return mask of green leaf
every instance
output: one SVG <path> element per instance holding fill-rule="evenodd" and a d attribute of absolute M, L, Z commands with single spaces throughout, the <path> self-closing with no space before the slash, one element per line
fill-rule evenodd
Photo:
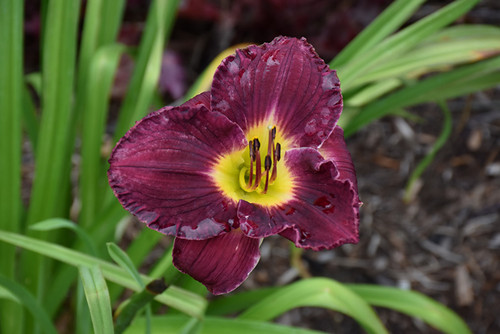
<path fill-rule="evenodd" d="M 277 287 L 271 287 L 269 288 L 264 288 L 248 291 L 238 293 L 225 296 L 221 296 L 211 301 L 207 308 L 206 314 L 214 316 L 229 315 L 240 312 L 250 307 L 263 299 L 276 292 L 281 288 Z"/>
<path fill-rule="evenodd" d="M 452 121 L 451 114 L 445 102 L 440 103 L 440 104 L 444 117 L 443 125 L 441 133 L 435 143 L 433 144 L 431 150 L 427 154 L 418 164 L 411 174 L 407 183 L 404 196 L 404 200 L 408 203 L 412 199 L 414 183 L 421 175 L 434 159 L 435 155 L 442 147 L 446 142 L 451 134 L 452 126 Z"/>
<path fill-rule="evenodd" d="M 258 333 L 273 334 L 319 334 L 323 332 L 269 323 L 260 321 L 224 318 L 212 317 L 208 316 L 203 319 L 200 334 L 254 334 Z M 180 333 L 188 324 L 192 320 L 185 316 L 176 315 L 172 316 L 160 316 L 152 318 L 152 334 L 175 333 Z M 138 319 L 127 329 L 126 334 L 143 334 L 143 319 Z"/>
<path fill-rule="evenodd" d="M 151 316 L 151 309 L 150 304 L 154 297 L 162 293 L 167 287 L 165 284 L 163 278 L 158 280 L 154 280 L 147 285 L 141 292 L 135 294 L 130 298 L 121 304 L 115 313 L 115 332 L 118 334 L 123 332 L 130 324 L 134 319 L 137 313 L 145 307 L 146 307 L 146 332 L 149 333 L 151 326 L 150 322 Z"/>
<path fill-rule="evenodd" d="M 489 54 L 500 54 L 500 37 L 486 37 L 476 36 L 468 40 L 454 40 L 438 41 L 435 43 L 427 44 L 423 47 L 418 47 L 407 54 L 389 62 L 373 68 L 367 71 L 357 79 L 352 82 L 352 86 L 359 86 L 374 81 L 406 76 L 411 77 L 431 72 L 449 68 L 458 64 L 477 61 Z"/>
<path fill-rule="evenodd" d="M 431 14 L 381 42 L 371 49 L 358 57 L 339 70 L 339 76 L 341 80 L 343 90 L 346 91 L 355 87 L 354 81 L 375 65 L 395 59 L 409 50 L 410 50 L 421 41 L 435 33 L 458 18 L 465 13 L 480 0 L 457 0 L 445 7 Z"/>
<path fill-rule="evenodd" d="M 1 274 L 0 275 L 0 285 L 6 289 L 25 307 L 30 311 L 33 317 L 44 333 L 51 334 L 58 334 L 48 315 L 44 309 L 40 305 L 30 292 L 20 284 L 12 280 Z M 7 333 L 11 333 L 16 328 L 14 327 L 10 328 L 6 328 Z"/>
<path fill-rule="evenodd" d="M 393 111 L 420 103 L 426 102 L 443 100 L 497 85 L 499 81 L 497 79 L 500 72 L 500 57 L 498 56 L 480 62 L 460 67 L 451 71 L 438 74 L 415 83 L 401 89 L 363 108 L 345 124 L 344 130 L 346 136 L 353 133 L 361 127 L 377 119 L 387 115 Z"/>
<path fill-rule="evenodd" d="M 74 142 L 74 129 L 70 128 L 73 100 L 74 73 L 77 43 L 77 31 L 80 5 L 80 1 L 53 0 L 48 3 L 46 22 L 51 22 L 44 26 L 42 61 L 42 87 L 41 104 L 42 108 L 37 146 L 35 171 L 26 225 L 28 227 L 37 222 L 55 216 L 64 217 L 68 215 L 70 200 L 69 193 L 71 161 L 70 157 Z M 22 255 L 22 275 L 29 290 L 35 294 L 40 302 L 44 302 L 46 298 L 45 294 L 49 283 L 49 270 L 48 259 L 44 259 L 33 253 L 27 253 Z M 45 237 L 45 233 L 28 230 L 27 233 L 41 238 Z M 36 331 L 29 322 L 26 331 Z M 54 233 L 50 236 L 54 240 Z"/>
<path fill-rule="evenodd" d="M 137 267 L 144 261 L 145 257 L 149 254 L 153 247 L 155 247 L 160 239 L 164 237 L 164 235 L 156 231 L 144 227 L 134 239 L 130 245 L 127 250 L 127 256 L 130 262 L 131 267 L 133 268 Z M 114 287 L 110 289 L 110 295 L 112 296 L 112 300 L 115 300 L 121 293 L 124 290 L 118 286 L 114 286 Z"/>
<path fill-rule="evenodd" d="M 138 120 L 147 114 L 157 83 L 160 74 L 161 62 L 165 42 L 168 38 L 173 25 L 179 0 L 161 1 L 163 0 L 156 0 L 152 2 L 149 12 L 145 29 L 142 37 L 138 55 L 134 70 L 128 89 L 127 94 L 123 102 L 116 128 L 114 137 L 116 141 Z"/>
<path fill-rule="evenodd" d="M 125 50 L 125 46 L 120 44 L 112 44 L 98 49 L 96 53 L 91 57 L 88 68 L 88 72 L 85 76 L 87 80 L 82 83 L 86 86 L 85 91 L 86 95 L 81 100 L 83 111 L 82 118 L 83 122 L 81 156 L 81 172 L 79 186 L 82 204 L 79 220 L 80 224 L 87 229 L 98 222 L 97 214 L 102 207 L 103 198 L 102 189 L 108 187 L 106 176 L 104 160 L 101 156 L 101 152 L 109 106 L 109 98 L 115 74 L 121 55 Z"/>
<path fill-rule="evenodd" d="M 46 26 L 46 37 L 44 41 L 42 72 L 42 111 L 37 154 L 37 162 L 28 217 L 28 225 L 53 216 L 67 214 L 61 204 L 66 202 L 66 190 L 65 186 L 70 180 L 63 180 L 70 177 L 64 173 L 69 170 L 70 161 L 66 159 L 68 142 L 74 140 L 68 136 L 70 132 L 68 128 L 70 121 L 72 106 L 72 96 L 76 49 L 76 43 L 78 19 L 80 1 L 53 0 L 48 3 L 47 21 L 52 23 Z"/>
<path fill-rule="evenodd" d="M 0 186 L 0 210 L 1 214 L 0 225 L 0 230 L 17 231 L 21 230 L 21 214 L 22 210 L 21 193 L 21 164 L 22 142 L 21 120 L 23 115 L 23 100 L 24 96 L 23 69 L 23 1 L 13 0 L 2 0 L 0 4 Z M 21 330 L 22 309 L 11 301 L 4 300 L 0 302 L 0 332 L 16 333 Z M 5 244 L 0 246 L 1 259 L 0 264 L 0 272 L 11 278 L 15 278 L 15 248 Z"/>
<path fill-rule="evenodd" d="M 389 287 L 370 285 L 349 284 L 348 287 L 371 305 L 376 306 L 389 308 L 423 320 L 430 325 L 446 333 L 455 334 L 468 334 L 470 331 L 465 322 L 452 311 L 443 305 L 426 296 L 416 292 Z"/>
<path fill-rule="evenodd" d="M 105 278 L 116 283 L 135 291 L 140 291 L 141 287 L 128 275 L 126 271 L 119 267 L 108 262 L 102 260 L 62 246 L 14 233 L 0 231 L 0 240 L 7 243 L 20 247 L 74 266 L 87 266 L 98 265 L 101 269 Z M 171 286 L 162 294 L 154 298 L 159 302 L 177 309 L 185 313 L 195 317 L 201 318 L 204 312 L 207 303 L 205 299 L 197 295 L 173 286 Z M 141 274 L 141 279 L 145 281 L 151 281 L 150 277 Z"/>
<path fill-rule="evenodd" d="M 35 224 L 30 227 L 32 230 L 41 231 L 47 231 L 64 228 L 69 229 L 75 232 L 83 242 L 86 246 L 90 254 L 96 256 L 98 255 L 97 249 L 94 242 L 84 229 L 83 229 L 72 221 L 61 218 L 53 218 Z"/>
<path fill-rule="evenodd" d="M 337 68 L 353 60 L 358 56 L 371 49 L 400 27 L 405 21 L 409 19 L 425 0 L 399 0 L 393 2 L 366 28 L 349 43 L 330 63 L 330 67 Z"/>
<path fill-rule="evenodd" d="M 98 334 L 102 333 L 104 334 L 113 333 L 113 322 L 111 308 L 111 304 L 106 283 L 100 269 L 96 264 L 89 267 L 83 266 L 79 267 L 80 276 L 82 281 L 85 294 L 89 308 L 94 330 L 94 333 Z"/>
<path fill-rule="evenodd" d="M 280 288 L 275 292 L 262 299 L 259 303 L 255 304 L 241 314 L 238 319 L 246 319 L 266 321 L 274 318 L 294 308 L 307 306 L 328 308 L 345 314 L 351 317 L 355 320 L 369 333 L 387 333 L 387 331 L 375 313 L 369 305 L 352 291 L 344 285 L 331 279 L 321 278 L 313 278 L 302 280 L 287 286 Z"/>
<path fill-rule="evenodd" d="M 141 288 L 146 287 L 139 273 L 136 269 L 134 265 L 126 253 L 115 244 L 110 242 L 107 245 L 108 252 L 111 258 L 122 268 L 126 270 L 129 274 L 137 283 Z"/>

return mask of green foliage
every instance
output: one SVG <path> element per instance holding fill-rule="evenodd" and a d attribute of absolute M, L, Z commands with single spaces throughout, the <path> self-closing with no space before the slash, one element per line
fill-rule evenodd
<path fill-rule="evenodd" d="M 54 323 L 71 286 L 76 284 L 77 298 L 70 297 L 77 310 L 76 333 L 85 333 L 92 325 L 95 333 L 110 333 L 114 331 L 111 308 L 126 288 L 138 293 L 122 306 L 130 315 L 120 331 L 129 325 L 127 333 L 159 332 L 190 333 L 318 333 L 314 331 L 271 324 L 270 320 L 296 307 L 310 306 L 327 308 L 353 317 L 368 333 L 386 333 L 385 328 L 372 307 L 386 307 L 420 319 L 445 333 L 469 333 L 468 328 L 458 316 L 441 304 L 414 292 L 375 286 L 346 285 L 326 278 L 305 279 L 286 286 L 250 291 L 217 298 L 209 302 L 205 297 L 206 289 L 173 268 L 171 250 L 162 257 L 148 275 L 141 275 L 137 270 L 162 236 L 145 228 L 124 252 L 113 242 L 127 216 L 107 185 L 106 155 L 101 153 L 104 144 L 113 145 L 134 122 L 149 112 L 155 95 L 163 51 L 175 20 L 179 0 L 151 0 L 144 32 L 138 49 L 129 48 L 115 41 L 123 19 L 125 1 L 87 0 L 85 13 L 80 13 L 82 1 L 46 0 L 41 1 L 42 27 L 41 72 L 23 75 L 23 0 L 2 0 L 0 6 L 0 230 L 0 332 L 17 334 L 35 332 L 56 333 Z M 439 102 L 443 106 L 444 122 L 442 134 L 411 176 L 407 188 L 417 179 L 447 139 L 451 129 L 450 117 L 444 100 L 489 88 L 500 83 L 500 28 L 481 25 L 450 25 L 476 4 L 478 0 L 458 0 L 422 19 L 401 28 L 425 0 L 396 0 L 331 62 L 341 78 L 345 109 L 340 122 L 347 136 L 383 116 L 405 112 L 405 108 L 424 102 Z M 106 124 L 110 107 L 110 94 L 120 59 L 125 54 L 133 58 L 135 65 L 111 141 L 106 143 Z M 24 207 L 21 200 L 21 161 L 23 128 L 34 152 L 35 170 L 29 205 Z M 234 51 L 234 47 L 222 54 L 205 70 L 189 91 L 186 98 L 209 87 L 213 73 L 223 56 Z M 145 293 L 145 284 L 163 275 L 169 285 L 165 292 L 152 296 Z M 72 184 L 71 173 L 74 153 L 80 156 L 76 184 Z M 167 316 L 150 316 L 160 304 L 167 305 L 181 314 L 169 309 Z M 69 215 L 72 203 L 74 208 L 80 208 L 78 215 Z M 16 261 L 16 247 L 21 251 L 21 261 Z M 148 307 L 144 317 L 139 311 L 146 303 Z M 105 259 L 108 253 L 118 266 Z M 77 196 L 73 199 L 72 186 L 76 186 Z M 81 25 L 82 31 L 78 40 L 78 29 Z M 237 314 L 238 318 L 225 318 Z"/>

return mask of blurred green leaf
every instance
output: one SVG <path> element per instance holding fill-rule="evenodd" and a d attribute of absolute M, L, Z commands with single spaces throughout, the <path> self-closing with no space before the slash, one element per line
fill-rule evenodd
<path fill-rule="evenodd" d="M 19 300 L 20 303 L 30 311 L 33 317 L 44 333 L 51 334 L 57 334 L 57 331 L 54 326 L 51 322 L 50 318 L 45 311 L 33 296 L 24 286 L 5 276 L 0 273 L 0 285 L 6 289 Z M 8 333 L 12 333 L 15 328 L 16 327 L 6 328 Z"/>
<path fill-rule="evenodd" d="M 150 6 L 145 29 L 142 37 L 134 70 L 125 99 L 124 99 L 114 134 L 115 142 L 138 120 L 147 114 L 157 83 L 160 73 L 161 63 L 165 41 L 169 39 L 170 32 L 174 22 L 179 0 L 161 1 L 163 0 L 154 0 Z"/>
<path fill-rule="evenodd" d="M 397 33 L 389 37 L 344 66 L 338 69 L 338 73 L 341 81 L 343 90 L 346 91 L 356 87 L 355 80 L 375 66 L 388 61 L 396 59 L 406 52 L 411 49 L 421 41 L 430 36 L 454 21 L 473 7 L 479 0 L 457 0 L 439 10 L 416 22 Z"/>
<path fill-rule="evenodd" d="M 254 334 L 258 333 L 273 334 L 319 334 L 323 332 L 269 323 L 260 321 L 210 317 L 203 318 L 202 327 L 199 333 L 204 334 Z M 180 333 L 189 323 L 194 321 L 185 316 L 177 315 L 172 316 L 162 316 L 154 317 L 152 321 L 152 334 L 175 333 Z M 143 319 L 138 319 L 127 329 L 126 334 L 143 334 Z"/>
<path fill-rule="evenodd" d="M 139 273 L 136 269 L 134 265 L 126 253 L 115 244 L 111 242 L 107 243 L 108 252 L 111 258 L 122 268 L 126 270 L 129 274 L 137 283 L 141 288 L 146 287 Z"/>
<path fill-rule="evenodd" d="M 441 133 L 435 143 L 433 144 L 431 150 L 427 154 L 418 164 L 411 174 L 407 183 L 405 191 L 404 198 L 405 202 L 410 202 L 414 193 L 413 189 L 415 182 L 421 175 L 434 159 L 436 154 L 446 142 L 451 134 L 452 128 L 452 121 L 451 114 L 445 102 L 441 102 L 440 105 L 443 112 L 444 118 L 443 125 Z"/>
<path fill-rule="evenodd" d="M 393 2 L 366 28 L 351 41 L 330 63 L 330 67 L 337 68 L 342 66 L 352 61 L 362 54 L 371 49 L 400 27 L 405 22 L 409 19 L 425 0 L 398 0 Z"/>
<path fill-rule="evenodd" d="M 113 322 L 111 308 L 111 304 L 106 283 L 100 269 L 96 264 L 89 267 L 83 266 L 79 266 L 79 271 L 90 313 L 95 334 L 104 334 L 113 333 Z"/>
<path fill-rule="evenodd" d="M 97 213 L 102 206 L 103 198 L 103 188 L 108 189 L 104 160 L 101 156 L 101 152 L 109 106 L 109 98 L 114 78 L 120 58 L 125 50 L 125 46 L 120 44 L 111 44 L 100 48 L 91 57 L 86 75 L 86 81 L 81 83 L 86 86 L 85 91 L 86 95 L 81 100 L 83 113 L 82 118 L 83 122 L 81 156 L 81 171 L 79 184 L 82 206 L 80 213 L 79 222 L 84 228 L 89 228 L 98 222 Z"/>
<path fill-rule="evenodd" d="M 0 186 L 0 229 L 18 232 L 21 228 L 21 216 L 23 208 L 21 200 L 21 169 L 22 135 L 21 121 L 23 113 L 24 84 L 23 79 L 23 10 L 24 2 L 16 0 L 2 0 L 0 4 Z M 8 300 L 0 300 L 0 332 L 18 333 L 21 329 L 22 309 L 16 304 Z M 15 248 L 9 245 L 2 244 L 0 248 L 1 259 L 0 264 L 0 273 L 4 274 L 11 279 L 15 279 Z"/>
<path fill-rule="evenodd" d="M 432 44 L 426 44 L 425 47 L 418 47 L 407 54 L 396 59 L 368 70 L 357 79 L 351 83 L 355 86 L 362 85 L 374 81 L 406 76 L 410 77 L 443 69 L 447 69 L 458 64 L 479 61 L 487 55 L 496 53 L 500 55 L 500 37 L 491 37 L 485 38 L 480 36 L 476 36 L 468 40 L 456 40 L 438 41 Z"/>
<path fill-rule="evenodd" d="M 500 56 L 496 57 L 472 64 L 466 65 L 449 72 L 441 73 L 419 81 L 398 90 L 393 93 L 374 102 L 359 110 L 348 122 L 344 122 L 344 132 L 346 136 L 351 135 L 361 127 L 396 110 L 414 105 L 419 103 L 439 101 L 495 86 L 500 82 L 499 78 L 500 74 Z"/>
<path fill-rule="evenodd" d="M 295 283 L 280 288 L 249 308 L 240 315 L 238 319 L 246 319 L 266 321 L 274 318 L 294 308 L 308 306 L 328 308 L 345 314 L 351 317 L 355 320 L 369 333 L 387 333 L 387 331 L 374 311 L 365 301 L 344 285 L 331 279 L 321 278 L 312 278 L 299 281 Z"/>
<path fill-rule="evenodd" d="M 452 311 L 443 305 L 426 296 L 416 292 L 387 287 L 371 285 L 349 284 L 348 287 L 371 305 L 388 308 L 401 312 L 414 317 L 418 317 L 430 325 L 446 333 L 453 334 L 468 334 L 470 331 L 465 322 Z"/>
<path fill-rule="evenodd" d="M 94 242 L 90 237 L 85 230 L 73 222 L 69 220 L 61 218 L 53 218 L 35 224 L 30 227 L 32 230 L 41 231 L 47 231 L 64 228 L 69 229 L 75 232 L 82 240 L 86 246 L 90 254 L 94 256 L 98 255 L 97 249 Z"/>
<path fill-rule="evenodd" d="M 206 314 L 208 315 L 217 316 L 234 314 L 242 311 L 272 294 L 278 291 L 280 287 L 271 287 L 267 288 L 264 288 L 232 294 L 225 296 L 221 296 L 215 299 L 210 302 L 207 308 Z"/>
<path fill-rule="evenodd" d="M 18 234 L 2 231 L 0 231 L 0 241 L 14 245 L 63 262 L 75 266 L 87 266 L 98 265 L 101 269 L 105 278 L 116 283 L 135 291 L 140 291 L 141 287 L 124 270 L 117 266 L 105 261 L 59 245 L 36 239 Z M 207 303 L 205 299 L 194 294 L 171 285 L 163 294 L 161 294 L 154 299 L 179 310 L 194 317 L 202 317 Z M 150 281 L 151 278 L 141 274 L 141 278 L 146 281 Z"/>

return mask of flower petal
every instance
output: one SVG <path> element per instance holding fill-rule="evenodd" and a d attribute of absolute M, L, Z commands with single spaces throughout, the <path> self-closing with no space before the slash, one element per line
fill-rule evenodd
<path fill-rule="evenodd" d="M 297 247 L 308 248 L 316 250 L 333 248 L 345 243 L 354 243 L 358 242 L 359 216 L 359 204 L 357 192 L 350 182 L 337 179 L 339 174 L 331 160 L 324 160 L 317 150 L 309 148 L 289 150 L 285 156 L 285 162 L 294 176 L 294 198 L 283 205 L 266 208 L 240 200 L 238 208 L 238 216 L 240 223 L 240 227 L 246 235 L 258 238 L 278 233 L 294 242 Z"/>
<path fill-rule="evenodd" d="M 211 106 L 213 110 L 223 113 L 231 120 L 239 124 L 245 133 L 253 127 L 266 122 L 274 123 L 265 125 L 276 126 L 290 142 L 290 147 L 317 147 L 329 136 L 335 125 L 342 109 L 342 97 L 340 91 L 340 84 L 335 71 L 329 69 L 323 60 L 319 58 L 314 49 L 305 39 L 278 37 L 271 42 L 258 46 L 251 46 L 245 49 L 237 50 L 236 54 L 228 57 L 222 62 L 215 74 L 211 90 L 212 96 Z"/>
<path fill-rule="evenodd" d="M 231 228 L 236 216 L 235 202 L 222 195 L 209 174 L 211 167 L 221 155 L 246 146 L 246 140 L 240 128 L 219 113 L 212 113 L 206 109 L 206 95 L 201 95 L 181 107 L 165 108 L 148 116 L 136 124 L 120 141 L 115 148 L 110 159 L 109 182 L 116 196 L 124 207 L 151 228 L 168 235 L 180 236 L 187 239 L 203 239 L 215 236 Z"/>
<path fill-rule="evenodd" d="M 327 140 L 322 145 L 319 150 L 324 157 L 333 161 L 339 173 L 338 180 L 349 180 L 357 193 L 357 180 L 354 165 L 350 154 L 345 143 L 343 130 L 337 125 Z"/>
<path fill-rule="evenodd" d="M 179 238 L 175 238 L 173 253 L 173 264 L 182 272 L 188 274 L 205 285 L 209 291 L 216 295 L 230 292 L 238 287 L 248 276 L 258 262 L 260 257 L 259 246 L 260 240 L 247 237 L 238 229 L 206 240 L 187 240 Z"/>

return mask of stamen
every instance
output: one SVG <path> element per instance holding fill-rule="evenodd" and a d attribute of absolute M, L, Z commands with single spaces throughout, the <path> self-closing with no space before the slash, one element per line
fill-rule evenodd
<path fill-rule="evenodd" d="M 264 189 L 261 194 L 265 194 L 267 192 L 269 183 L 269 170 L 270 172 L 272 162 L 271 159 L 270 155 L 266 155 L 265 160 L 264 166 L 266 173 L 266 177 Z"/>
<path fill-rule="evenodd" d="M 257 188 L 260 183 L 262 177 L 261 172 L 261 160 L 260 153 L 259 148 L 260 150 L 260 143 L 259 141 L 256 137 L 253 141 L 253 150 L 255 157 L 255 165 L 256 173 L 255 182 L 251 189 L 254 190 Z"/>
<path fill-rule="evenodd" d="M 270 181 L 273 182 L 274 182 L 277 176 L 277 162 L 280 160 L 281 156 L 281 147 L 280 143 L 276 143 L 276 146 L 274 150 L 273 151 L 273 167 L 271 176 Z"/>
<path fill-rule="evenodd" d="M 253 163 L 255 159 L 254 146 L 254 141 L 250 139 L 249 144 L 250 163 L 249 175 L 248 186 L 249 189 L 252 185 L 253 179 Z"/>

